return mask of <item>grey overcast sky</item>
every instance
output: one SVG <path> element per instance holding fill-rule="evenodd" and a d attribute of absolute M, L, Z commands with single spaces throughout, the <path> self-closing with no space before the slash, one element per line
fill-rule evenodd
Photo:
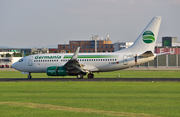
<path fill-rule="evenodd" d="M 43 47 L 53 45 L 57 48 L 57 44 L 68 44 L 70 40 L 78 40 L 85 39 L 89 40 L 91 35 L 97 35 L 104 38 L 108 35 L 110 35 L 110 38 L 113 43 L 119 41 L 134 41 L 154 16 L 162 16 L 162 20 L 160 30 L 158 37 L 158 42 L 161 42 L 161 38 L 164 36 L 169 36 L 178 37 L 178 41 L 180 41 L 180 0 L 0 0 L 0 46 L 17 47 L 15 48 L 26 47 Z"/>

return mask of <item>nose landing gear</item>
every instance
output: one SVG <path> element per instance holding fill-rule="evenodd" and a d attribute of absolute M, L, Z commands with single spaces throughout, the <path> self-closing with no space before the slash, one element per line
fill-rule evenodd
<path fill-rule="evenodd" d="M 28 79 L 31 79 L 32 77 L 30 72 L 28 75 Z"/>

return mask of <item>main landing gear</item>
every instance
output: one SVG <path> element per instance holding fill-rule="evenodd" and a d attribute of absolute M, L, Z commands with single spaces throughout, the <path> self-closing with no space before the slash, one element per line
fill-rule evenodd
<path fill-rule="evenodd" d="M 83 79 L 84 75 L 82 74 L 78 74 L 77 77 L 77 79 Z"/>
<path fill-rule="evenodd" d="M 88 76 L 89 80 L 90 79 L 94 78 L 94 74 L 93 73 L 89 73 Z"/>
<path fill-rule="evenodd" d="M 83 79 L 84 75 L 85 75 L 87 74 L 80 73 L 77 75 L 77 79 Z M 87 77 L 90 79 L 94 78 L 94 74 L 93 73 L 89 73 Z"/>
<path fill-rule="evenodd" d="M 77 75 L 77 79 L 83 79 L 84 75 L 86 75 L 86 73 L 81 72 Z M 90 73 L 86 76 L 90 79 L 94 78 L 94 74 L 92 73 Z"/>
<path fill-rule="evenodd" d="M 31 79 L 32 77 L 30 72 L 28 75 L 28 79 Z"/>

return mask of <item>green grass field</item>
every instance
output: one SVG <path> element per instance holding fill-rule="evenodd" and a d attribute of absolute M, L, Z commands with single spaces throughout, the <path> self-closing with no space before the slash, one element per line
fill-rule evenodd
<path fill-rule="evenodd" d="M 180 86 L 179 82 L 115 82 L 68 82 L 0 82 L 0 117 L 54 117 L 52 116 L 61 117 L 110 117 L 114 116 L 133 117 L 180 117 Z"/>
<path fill-rule="evenodd" d="M 180 70 L 118 70 L 120 71 L 106 72 L 100 72 L 99 74 L 95 73 L 94 75 L 96 75 L 93 77 L 98 78 L 118 78 L 118 74 L 119 74 L 121 78 L 180 78 Z M 27 78 L 27 75 L 25 74 L 21 74 L 21 72 L 17 71 L 0 71 L 0 78 Z M 32 73 L 32 78 L 63 78 L 62 76 L 58 77 L 52 76 L 47 76 L 46 73 Z M 65 76 L 65 78 L 76 78 L 76 76 Z M 84 77 L 87 78 L 87 76 Z"/>

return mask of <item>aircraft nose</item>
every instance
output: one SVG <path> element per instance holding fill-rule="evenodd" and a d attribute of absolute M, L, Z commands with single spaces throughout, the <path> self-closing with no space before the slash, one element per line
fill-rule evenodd
<path fill-rule="evenodd" d="M 16 63 L 13 63 L 12 66 L 12 68 L 16 69 L 16 65 L 17 67 Z"/>

